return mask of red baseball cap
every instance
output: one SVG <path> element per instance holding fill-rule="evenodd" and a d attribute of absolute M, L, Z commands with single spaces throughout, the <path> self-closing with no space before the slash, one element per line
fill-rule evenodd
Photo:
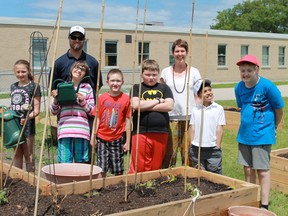
<path fill-rule="evenodd" d="M 246 62 L 251 63 L 259 67 L 260 67 L 260 65 L 256 57 L 252 55 L 248 55 L 250 54 L 244 56 L 235 64 L 239 66 L 241 64 Z"/>

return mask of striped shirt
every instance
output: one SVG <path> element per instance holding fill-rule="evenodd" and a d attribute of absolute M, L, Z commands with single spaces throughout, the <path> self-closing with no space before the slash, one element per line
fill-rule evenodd
<path fill-rule="evenodd" d="M 85 97 L 84 101 L 80 104 L 76 103 L 72 105 L 66 105 L 62 107 L 58 104 L 51 103 L 50 109 L 53 115 L 58 115 L 60 112 L 60 116 L 58 124 L 58 139 L 65 138 L 81 138 L 85 139 L 90 140 L 90 129 L 88 121 L 88 115 L 91 115 L 94 107 L 94 101 L 93 90 L 89 83 L 80 84 L 79 92 Z"/>

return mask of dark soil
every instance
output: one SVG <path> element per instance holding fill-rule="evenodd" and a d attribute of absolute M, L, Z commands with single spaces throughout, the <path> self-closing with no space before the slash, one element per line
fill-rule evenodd
<path fill-rule="evenodd" d="M 65 197 L 63 196 L 39 196 L 37 215 L 88 215 L 105 215 L 153 205 L 165 203 L 173 201 L 187 199 L 191 198 L 191 194 L 188 190 L 184 194 L 184 180 L 182 176 L 177 176 L 175 182 L 167 182 L 167 177 L 160 178 L 155 180 L 156 186 L 156 190 L 142 196 L 135 190 L 135 186 L 129 184 L 128 194 L 129 194 L 127 203 L 124 200 L 125 183 L 107 187 L 93 192 L 94 195 L 90 198 L 86 195 L 69 195 Z M 8 195 L 9 203 L 2 206 L 0 208 L 1 215 L 34 215 L 34 210 L 36 191 L 34 186 L 30 186 L 25 182 L 21 180 L 13 180 L 9 179 L 8 184 Z M 230 188 L 226 185 L 214 183 L 205 179 L 201 178 L 199 188 L 203 196 L 204 195 L 229 190 Z M 189 183 L 195 186 L 197 185 L 197 178 L 187 178 L 187 184 Z"/>
<path fill-rule="evenodd" d="M 288 160 L 288 153 L 283 153 L 285 154 L 282 154 L 276 155 L 280 157 L 287 158 Z"/>

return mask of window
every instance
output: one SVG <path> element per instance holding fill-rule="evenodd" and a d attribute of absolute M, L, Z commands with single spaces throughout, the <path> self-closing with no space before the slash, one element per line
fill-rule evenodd
<path fill-rule="evenodd" d="M 226 45 L 218 45 L 218 66 L 226 66 Z"/>
<path fill-rule="evenodd" d="M 117 41 L 106 41 L 105 44 L 105 66 L 117 66 Z"/>
<path fill-rule="evenodd" d="M 241 45 L 241 58 L 246 55 L 248 54 L 248 50 L 249 46 L 247 45 Z"/>
<path fill-rule="evenodd" d="M 143 45 L 143 61 L 147 59 L 149 59 L 149 44 L 148 42 L 144 42 Z M 139 42 L 138 45 L 138 62 L 139 66 L 141 64 L 142 46 L 142 42 Z"/>
<path fill-rule="evenodd" d="M 279 48 L 278 61 L 278 66 L 285 66 L 285 47 L 280 46 Z"/>
<path fill-rule="evenodd" d="M 173 42 L 170 42 L 169 45 L 169 65 L 174 65 L 175 63 L 175 59 L 173 55 L 172 48 Z"/>
<path fill-rule="evenodd" d="M 269 60 L 269 46 L 263 46 L 262 49 L 262 66 L 268 66 L 270 65 Z"/>
<path fill-rule="evenodd" d="M 48 39 L 46 38 L 32 38 L 32 68 L 37 69 L 41 69 L 41 67 L 46 68 L 47 64 L 47 60 L 46 62 L 45 57 L 47 50 L 47 43 Z"/>

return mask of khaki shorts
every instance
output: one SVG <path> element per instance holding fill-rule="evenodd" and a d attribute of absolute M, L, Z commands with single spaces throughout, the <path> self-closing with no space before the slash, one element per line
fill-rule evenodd
<path fill-rule="evenodd" d="M 238 163 L 244 166 L 247 166 L 258 170 L 269 170 L 270 168 L 270 159 L 271 145 L 255 145 L 257 146 L 251 145 L 246 145 L 239 143 L 238 148 Z"/>

